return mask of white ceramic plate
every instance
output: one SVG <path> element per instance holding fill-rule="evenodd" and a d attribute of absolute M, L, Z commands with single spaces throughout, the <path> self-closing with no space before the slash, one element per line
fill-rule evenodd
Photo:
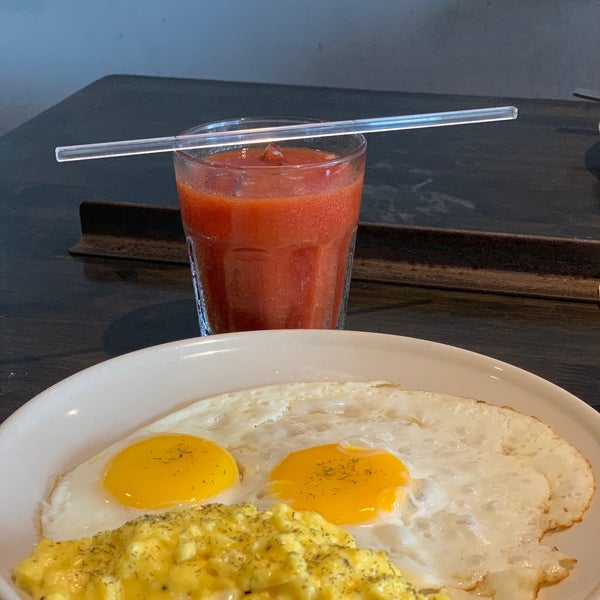
<path fill-rule="evenodd" d="M 347 331 L 303 331 L 250 332 L 187 340 L 146 349 L 112 359 L 74 375 L 32 399 L 0 426 L 0 597 L 9 600 L 23 597 L 11 585 L 10 572 L 15 563 L 29 553 L 36 539 L 35 516 L 40 499 L 44 497 L 56 476 L 139 426 L 202 397 L 236 389 L 288 381 L 389 379 L 411 389 L 425 389 L 478 398 L 495 404 L 512 406 L 521 412 L 539 417 L 579 449 L 591 462 L 596 480 L 600 482 L 600 415 L 585 403 L 553 384 L 520 369 L 488 357 L 449 346 L 405 337 Z M 600 502 L 596 496 L 582 523 L 553 536 L 554 544 L 580 561 L 566 580 L 541 592 L 540 599 L 587 600 L 600 597 L 600 572 L 598 568 L 598 533 L 600 529 Z"/>

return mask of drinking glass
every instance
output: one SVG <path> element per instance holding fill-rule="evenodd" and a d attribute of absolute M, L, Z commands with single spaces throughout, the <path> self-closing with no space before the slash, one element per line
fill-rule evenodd
<path fill-rule="evenodd" d="M 268 145 L 244 144 L 243 135 L 237 146 L 174 152 L 174 166 L 182 221 L 188 247 L 201 334 L 267 329 L 310 328 L 343 328 L 346 309 L 365 167 L 366 141 L 362 135 L 353 134 L 280 142 Z M 183 133 L 188 134 L 305 123 L 307 119 L 268 117 L 252 117 L 199 125 Z"/>

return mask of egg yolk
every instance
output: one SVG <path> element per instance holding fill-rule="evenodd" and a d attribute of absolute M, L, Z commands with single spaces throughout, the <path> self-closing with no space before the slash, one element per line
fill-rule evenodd
<path fill-rule="evenodd" d="M 298 450 L 289 454 L 272 470 L 269 477 L 271 493 L 297 510 L 314 510 L 330 522 L 338 524 L 350 524 L 364 522 L 375 518 L 379 512 L 393 510 L 399 497 L 399 488 L 409 483 L 411 474 L 399 458 L 382 449 L 364 448 L 341 444 L 331 444 Z"/>
<path fill-rule="evenodd" d="M 161 434 L 142 439 L 124 448 L 115 455 L 106 466 L 103 475 L 103 486 L 123 505 L 146 509 L 162 509 L 182 504 L 191 505 L 211 497 L 233 485 L 239 480 L 239 472 L 234 458 L 224 449 L 212 441 L 186 434 Z"/>

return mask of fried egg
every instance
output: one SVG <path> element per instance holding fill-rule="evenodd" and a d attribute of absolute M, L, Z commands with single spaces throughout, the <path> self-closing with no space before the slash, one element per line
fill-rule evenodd
<path fill-rule="evenodd" d="M 101 530 L 113 529 L 138 516 L 160 512 L 173 507 L 201 505 L 211 501 L 229 504 L 239 502 L 241 495 L 240 476 L 236 461 L 227 450 L 211 440 L 181 432 L 176 433 L 152 428 L 149 435 L 137 436 L 93 458 L 60 478 L 51 495 L 50 503 L 42 507 L 42 526 L 44 535 L 55 540 L 73 539 L 92 535 Z"/>
<path fill-rule="evenodd" d="M 250 502 L 263 509 L 282 501 L 299 510 L 313 510 L 352 533 L 360 546 L 385 551 L 409 581 L 422 590 L 458 589 L 494 596 L 509 581 L 521 581 L 534 594 L 539 586 L 564 579 L 575 561 L 541 539 L 547 531 L 565 528 L 581 518 L 595 490 L 590 466 L 579 452 L 540 421 L 508 409 L 469 399 L 419 391 L 408 391 L 387 382 L 315 382 L 285 384 L 238 391 L 199 401 L 132 434 L 61 477 L 41 510 L 42 535 L 57 540 L 81 537 L 118 526 L 136 516 L 174 506 Z"/>

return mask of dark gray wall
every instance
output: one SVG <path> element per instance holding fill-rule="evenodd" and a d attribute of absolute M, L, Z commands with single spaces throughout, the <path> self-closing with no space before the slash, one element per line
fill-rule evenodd
<path fill-rule="evenodd" d="M 3 0 L 0 4 L 0 133 L 23 121 L 90 82 L 106 74 L 121 73 L 398 90 L 558 98 L 570 98 L 574 87 L 600 88 L 600 0 L 272 0 L 94 0 Z"/>

